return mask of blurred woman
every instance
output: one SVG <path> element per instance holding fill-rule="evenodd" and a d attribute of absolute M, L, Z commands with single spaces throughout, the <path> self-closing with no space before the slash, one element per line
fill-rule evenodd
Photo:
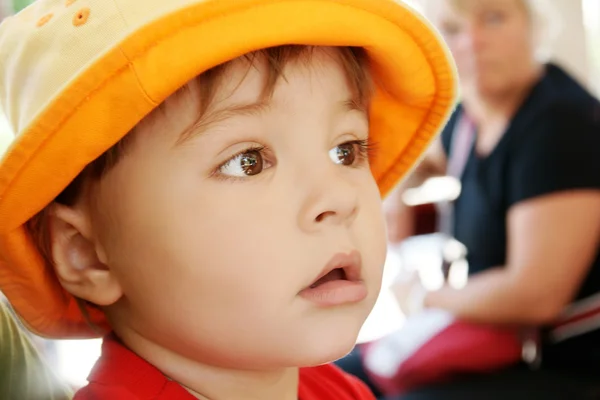
<path fill-rule="evenodd" d="M 533 398 L 556 399 L 600 398 L 600 392 L 594 392 L 600 368 L 600 106 L 597 100 L 559 66 L 544 63 L 539 57 L 545 23 L 539 0 L 428 0 L 429 14 L 443 34 L 456 60 L 461 82 L 462 102 L 438 141 L 413 176 L 387 202 L 390 241 L 397 241 L 406 236 L 410 213 L 401 200 L 402 189 L 417 185 L 428 176 L 445 174 L 461 163 L 458 174 L 462 187 L 461 195 L 452 205 L 450 233 L 467 247 L 470 278 L 461 291 L 446 287 L 424 295 L 424 306 L 447 310 L 461 319 L 483 324 L 540 327 L 543 336 L 538 355 L 542 365 L 535 373 L 521 364 L 492 375 L 460 379 L 448 384 L 423 389 L 402 398 L 411 399 Z M 396 293 L 400 303 L 410 290 L 403 288 Z"/>

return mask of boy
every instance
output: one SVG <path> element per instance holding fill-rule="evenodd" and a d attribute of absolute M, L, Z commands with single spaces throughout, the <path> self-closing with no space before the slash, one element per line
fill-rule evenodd
<path fill-rule="evenodd" d="M 379 195 L 388 191 L 416 162 L 445 121 L 455 100 L 454 70 L 444 47 L 429 25 L 404 5 L 390 0 L 113 0 L 47 0 L 39 1 L 0 27 L 1 75 L 0 99 L 17 137 L 0 166 L 0 286 L 32 331 L 49 336 L 69 337 L 107 333 L 101 357 L 77 399 L 372 399 L 363 386 L 326 363 L 347 354 L 378 295 L 386 247 Z"/>

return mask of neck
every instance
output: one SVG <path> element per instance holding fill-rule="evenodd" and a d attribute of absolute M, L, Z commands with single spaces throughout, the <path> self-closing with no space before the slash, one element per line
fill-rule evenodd
<path fill-rule="evenodd" d="M 178 383 L 194 396 L 202 400 L 297 400 L 299 380 L 299 373 L 298 368 L 287 368 L 265 371 L 236 369 L 213 366 L 181 355 L 158 345 L 135 332 L 119 332 L 120 337 L 127 346 L 137 354 L 155 366 L 169 379 Z"/>
<path fill-rule="evenodd" d="M 531 69 L 530 73 L 523 77 L 521 81 L 509 88 L 491 93 L 483 93 L 476 88 L 472 87 L 464 88 L 463 103 L 466 111 L 476 124 L 481 127 L 492 126 L 504 123 L 512 118 L 521 105 L 533 86 L 538 82 L 543 73 L 544 67 L 540 65 Z"/>
<path fill-rule="evenodd" d="M 221 370 L 217 371 L 213 368 L 208 368 L 204 366 L 195 370 L 181 368 L 178 379 L 173 379 L 199 400 L 219 400 L 223 399 L 242 400 L 298 400 L 298 369 L 294 368 L 283 370 L 266 372 Z"/>

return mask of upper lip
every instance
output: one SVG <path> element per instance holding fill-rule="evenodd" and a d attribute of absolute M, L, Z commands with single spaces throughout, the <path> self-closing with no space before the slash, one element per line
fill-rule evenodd
<path fill-rule="evenodd" d="M 348 281 L 360 281 L 361 277 L 362 261 L 360 252 L 356 251 L 352 251 L 347 253 L 337 253 L 330 259 L 317 277 L 312 281 L 311 285 L 332 271 L 339 268 L 343 269 L 345 276 Z"/>

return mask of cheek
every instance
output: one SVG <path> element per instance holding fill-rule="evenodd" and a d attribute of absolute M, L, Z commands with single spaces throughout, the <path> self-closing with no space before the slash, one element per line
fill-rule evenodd
<path fill-rule="evenodd" d="M 271 215 L 254 207 L 240 206 L 239 201 L 226 198 L 166 199 L 173 202 L 170 207 L 148 207 L 134 211 L 122 217 L 120 226 L 125 228 L 119 248 L 114 247 L 115 262 L 128 302 L 128 324 L 158 340 L 166 336 L 164 329 L 177 329 L 179 333 L 167 345 L 177 349 L 181 340 L 194 340 L 185 347 L 193 349 L 216 335 L 231 346 L 244 344 L 236 334 L 239 326 L 255 327 L 247 335 L 247 340 L 255 343 L 266 333 L 256 327 L 256 320 L 271 320 L 274 316 L 291 325 L 291 321 L 287 321 L 284 308 L 289 306 L 303 281 L 291 264 L 296 253 L 285 240 L 275 241 L 279 237 L 288 237 Z M 155 205 L 164 203 L 155 197 Z M 205 321 L 211 321 L 212 326 L 208 329 Z M 274 268 L 283 265 L 291 269 Z M 202 349 L 203 354 L 214 350 Z"/>
<path fill-rule="evenodd" d="M 171 188 L 171 192 L 164 190 L 143 191 L 147 196 L 123 196 L 123 201 L 113 210 L 114 231 L 116 235 L 111 240 L 111 264 L 115 266 L 128 297 L 141 306 L 148 301 L 175 307 L 189 303 L 219 302 L 223 310 L 230 309 L 238 310 L 241 302 L 248 307 L 248 302 L 259 302 L 259 293 L 269 279 L 277 279 L 281 284 L 274 287 L 272 293 L 274 297 L 284 296 L 294 288 L 294 275 L 283 274 L 272 266 L 288 263 L 296 252 L 290 248 L 280 215 L 264 201 L 258 200 L 248 201 L 225 190 L 214 196 L 203 195 L 211 188 L 199 187 L 193 190 Z M 150 299 L 147 293 L 158 293 Z"/>
<path fill-rule="evenodd" d="M 475 65 L 474 62 L 475 58 L 471 47 L 466 45 L 460 42 L 461 39 L 456 39 L 449 38 L 447 41 L 448 46 L 456 64 L 457 68 L 459 74 L 461 79 L 467 79 L 471 78 L 475 71 L 474 69 Z"/>
<path fill-rule="evenodd" d="M 528 22 L 515 17 L 513 17 L 507 23 L 497 30 L 488 34 L 488 45 L 487 47 L 489 55 L 494 57 L 498 62 L 502 62 L 507 66 L 513 68 L 523 62 L 527 53 L 531 53 L 532 33 L 532 29 Z"/>
<path fill-rule="evenodd" d="M 362 248 L 363 258 L 365 270 L 369 283 L 373 285 L 374 290 L 378 292 L 386 256 L 387 248 L 385 225 L 382 207 L 382 201 L 377 187 L 374 181 L 367 188 L 363 193 L 367 193 L 363 199 L 362 212 L 358 218 L 355 230 L 360 237 L 357 241 Z"/>

